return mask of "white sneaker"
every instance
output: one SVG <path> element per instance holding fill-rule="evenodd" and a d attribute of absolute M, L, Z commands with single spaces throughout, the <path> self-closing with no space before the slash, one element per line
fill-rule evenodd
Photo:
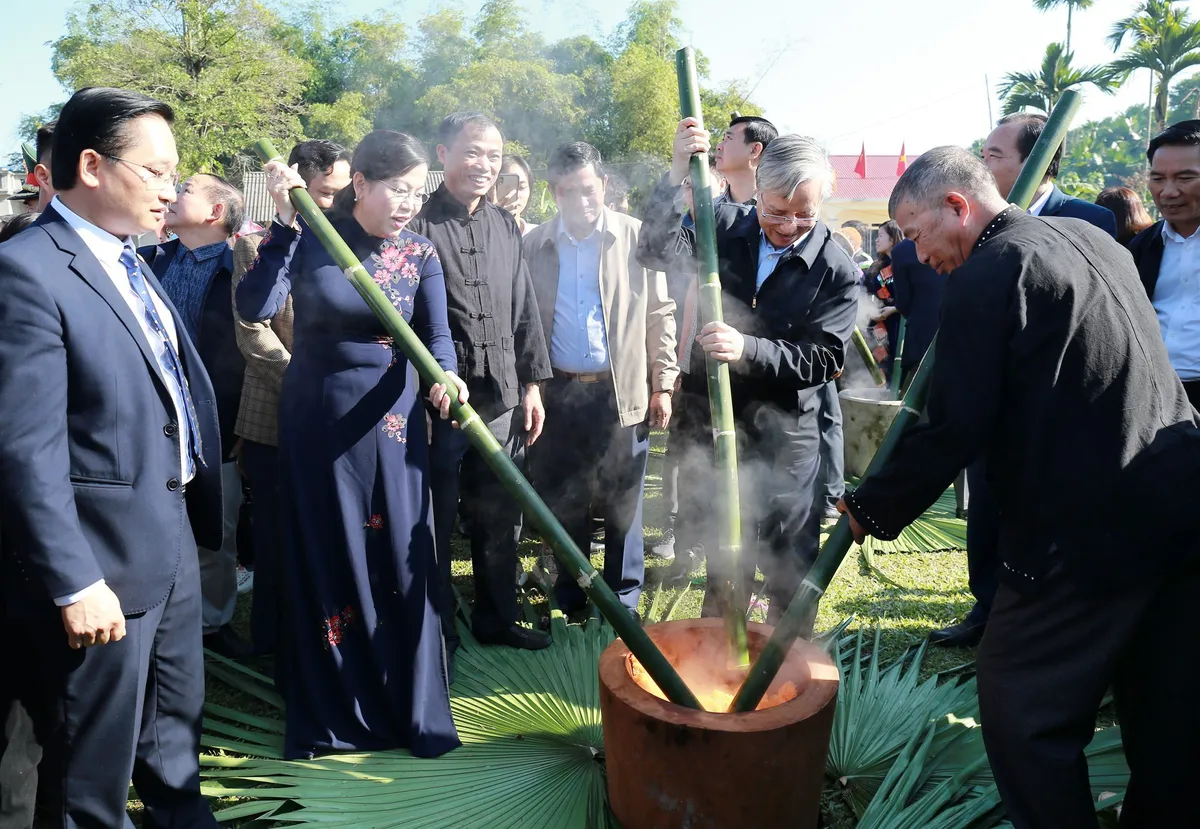
<path fill-rule="evenodd" d="M 669 528 L 664 532 L 660 541 L 653 545 L 649 552 L 650 556 L 668 562 L 673 561 L 675 557 L 675 535 L 673 529 Z"/>
<path fill-rule="evenodd" d="M 243 594 L 249 592 L 253 589 L 254 574 L 252 570 L 249 570 L 238 564 L 237 571 L 237 590 L 238 594 Z"/>

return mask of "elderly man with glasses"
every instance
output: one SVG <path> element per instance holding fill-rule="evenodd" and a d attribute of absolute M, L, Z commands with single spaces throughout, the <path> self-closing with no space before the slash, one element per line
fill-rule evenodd
<path fill-rule="evenodd" d="M 699 432 L 710 436 L 703 360 L 709 358 L 729 364 L 738 440 L 743 538 L 742 574 L 730 573 L 727 563 L 709 556 L 709 586 L 704 612 L 715 615 L 728 602 L 747 603 L 747 589 L 733 597 L 721 586 L 736 574 L 743 588 L 751 583 L 756 563 L 768 579 L 764 594 L 773 598 L 767 617 L 777 620 L 818 552 L 821 511 L 816 494 L 819 470 L 818 417 L 821 388 L 841 373 L 856 314 L 857 268 L 831 238 L 831 231 L 819 218 L 822 202 L 831 194 L 835 178 L 827 155 L 811 138 L 785 134 L 769 144 L 756 171 L 756 205 L 719 204 L 716 209 L 716 232 L 724 321 L 702 327 L 691 352 L 692 369 L 683 379 L 683 393 L 677 405 L 698 412 Z M 695 267 L 695 231 L 683 223 L 676 197 L 693 155 L 709 151 L 709 137 L 692 118 L 681 120 L 675 136 L 671 170 L 652 196 L 639 239 L 639 261 L 648 268 Z M 678 525 L 697 530 L 706 550 L 716 550 L 715 528 L 705 524 L 717 513 L 714 487 L 691 486 L 695 496 L 682 506 Z M 696 469 L 680 471 L 692 481 L 712 480 L 709 456 L 683 460 Z"/>

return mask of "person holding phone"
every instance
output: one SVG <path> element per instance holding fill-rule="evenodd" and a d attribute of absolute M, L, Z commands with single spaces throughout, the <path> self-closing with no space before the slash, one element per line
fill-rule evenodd
<path fill-rule="evenodd" d="M 524 212 L 529 202 L 533 177 L 528 163 L 521 155 L 509 155 L 504 157 L 494 193 L 493 201 L 512 215 L 516 221 L 522 235 L 525 236 L 538 225 L 524 220 Z"/>

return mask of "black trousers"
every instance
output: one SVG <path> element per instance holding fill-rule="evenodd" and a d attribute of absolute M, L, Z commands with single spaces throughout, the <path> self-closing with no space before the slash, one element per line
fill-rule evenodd
<path fill-rule="evenodd" d="M 261 654 L 273 653 L 276 648 L 280 614 L 280 584 L 282 575 L 280 507 L 278 491 L 278 447 L 246 440 L 244 444 L 242 464 L 246 476 L 250 483 L 252 496 L 251 509 L 255 562 L 251 612 L 251 632 L 255 651 Z"/>
<path fill-rule="evenodd" d="M 521 508 L 471 445 L 463 432 L 433 412 L 430 471 L 435 543 L 441 592 L 440 602 L 444 637 L 453 644 L 457 642 L 451 574 L 451 540 L 462 497 L 463 514 L 470 517 L 470 538 L 475 596 L 471 625 L 475 632 L 491 632 L 508 627 L 517 621 L 516 576 L 517 551 L 522 525 Z M 524 417 L 522 407 L 491 415 L 486 425 L 519 468 L 524 464 Z M 471 403 L 483 418 L 498 407 L 487 390 L 471 388 Z"/>
<path fill-rule="evenodd" d="M 545 395 L 547 416 L 544 434 L 530 452 L 533 479 L 538 491 L 585 556 L 590 548 L 591 516 L 603 519 L 605 543 L 604 580 L 627 609 L 636 613 L 644 581 L 643 490 L 649 447 L 649 429 L 644 423 L 621 427 L 611 380 L 585 384 L 562 376 L 548 381 Z M 587 596 L 563 569 L 556 584 L 557 601 L 565 613 L 585 607 Z"/>
<path fill-rule="evenodd" d="M 23 664 L 36 676 L 37 692 L 44 707 L 38 710 L 36 728 L 47 751 L 40 770 L 42 790 L 57 807 L 55 814 L 39 813 L 39 826 L 61 826 L 70 829 L 132 827 L 126 812 L 130 779 L 145 807 L 143 826 L 149 829 L 214 829 L 217 825 L 200 790 L 198 758 L 204 693 L 199 570 L 190 531 L 185 525 L 184 553 L 175 582 L 164 602 L 147 612 L 126 618 L 127 635 L 119 642 L 77 650 L 69 649 L 58 614 L 35 620 L 17 620 L 12 624 L 16 636 L 24 645 Z"/>
<path fill-rule="evenodd" d="M 1192 602 L 1200 589 L 1200 568 L 1193 562 L 1144 584 L 1130 584 L 1116 595 L 1085 590 L 1062 563 L 1050 571 L 1033 594 L 1021 595 L 1004 585 L 999 587 L 978 656 L 978 685 L 984 739 L 990 763 L 1009 818 L 1017 829 L 1089 829 L 1098 826 L 1083 751 L 1092 738 L 1096 715 L 1103 696 L 1112 686 L 1131 777 L 1119 825 L 1132 829 L 1185 826 L 1183 801 L 1195 780 L 1195 746 L 1200 744 L 1200 663 L 1186 656 L 1193 650 Z"/>

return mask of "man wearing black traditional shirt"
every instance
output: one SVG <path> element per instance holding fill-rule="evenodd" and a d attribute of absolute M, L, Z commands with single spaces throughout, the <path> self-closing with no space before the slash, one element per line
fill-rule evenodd
<path fill-rule="evenodd" d="M 891 197 L 890 212 L 916 245 L 922 261 L 949 275 L 927 406 L 928 421 L 909 430 L 886 465 L 839 505 L 849 513 L 855 537 L 893 538 L 932 504 L 964 466 L 982 453 L 1001 514 L 1002 581 L 978 656 L 979 698 L 985 745 L 1008 817 L 1018 829 L 1097 827 L 1083 751 L 1093 736 L 1097 710 L 1110 686 L 1114 693 L 1131 775 L 1121 826 L 1176 826 L 1179 795 L 1189 787 L 1200 726 L 1194 702 L 1200 692 L 1200 667 L 1178 656 L 1190 648 L 1188 604 L 1200 587 L 1191 496 L 1200 480 L 1200 428 L 1170 362 L 1130 257 L 1111 237 L 1081 220 L 1034 218 L 1005 203 L 983 163 L 963 149 L 946 147 L 926 152 L 902 177 Z M 1157 507 L 1149 523 L 1128 507 L 1136 501 Z"/>
<path fill-rule="evenodd" d="M 433 242 L 445 273 L 448 315 L 461 377 L 467 382 L 472 405 L 518 465 L 523 463 L 525 445 L 532 445 L 540 435 L 544 419 L 539 383 L 553 376 L 546 343 L 517 224 L 510 214 L 486 199 L 497 179 L 502 161 L 503 139 L 495 122 L 479 112 L 459 112 L 446 117 L 439 130 L 438 157 L 445 169 L 445 180 L 408 228 Z M 551 644 L 548 634 L 518 625 L 515 576 L 522 517 L 520 508 L 464 436 L 447 421 L 433 417 L 430 472 L 435 538 L 442 589 L 443 626 L 451 656 L 457 645 L 450 580 L 450 541 L 458 508 L 461 481 L 464 512 L 471 520 L 471 540 L 475 601 L 471 621 L 473 634 L 481 642 L 535 650 Z"/>

